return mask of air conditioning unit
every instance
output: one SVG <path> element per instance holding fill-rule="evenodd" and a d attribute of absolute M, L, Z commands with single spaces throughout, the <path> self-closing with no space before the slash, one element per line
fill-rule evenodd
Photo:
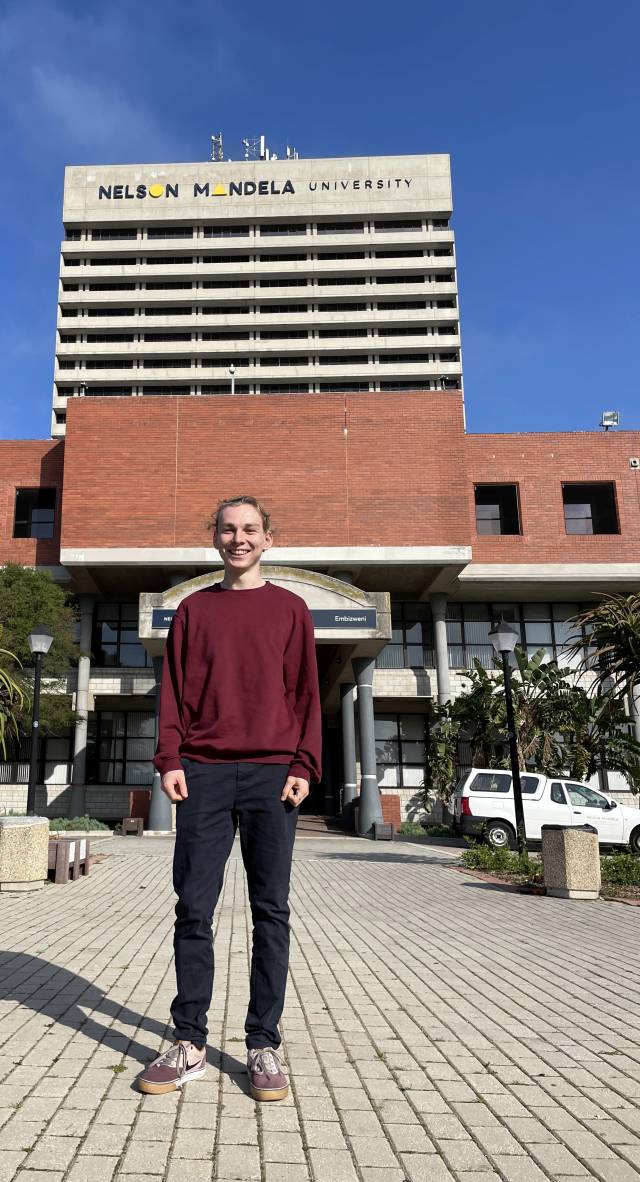
<path fill-rule="evenodd" d="M 633 456 L 629 458 L 629 467 L 632 469 L 640 469 L 640 457 Z"/>

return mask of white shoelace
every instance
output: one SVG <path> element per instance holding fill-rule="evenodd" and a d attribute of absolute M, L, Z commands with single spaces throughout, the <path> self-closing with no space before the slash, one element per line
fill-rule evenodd
<path fill-rule="evenodd" d="M 268 1048 L 251 1052 L 251 1066 L 253 1071 L 261 1074 L 276 1075 L 281 1073 L 281 1065 L 277 1053 Z"/>

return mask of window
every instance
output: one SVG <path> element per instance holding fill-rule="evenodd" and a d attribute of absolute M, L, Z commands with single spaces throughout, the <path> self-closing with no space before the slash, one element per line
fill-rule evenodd
<path fill-rule="evenodd" d="M 382 364 L 397 364 L 420 363 L 428 363 L 430 360 L 430 355 L 427 353 L 416 354 L 412 353 L 390 354 L 380 354 L 379 361 Z"/>
<path fill-rule="evenodd" d="M 131 266 L 136 265 L 137 259 L 131 256 L 125 256 L 111 257 L 98 255 L 90 257 L 89 262 L 89 266 L 104 267 Z"/>
<path fill-rule="evenodd" d="M 449 257 L 453 256 L 453 247 L 444 247 L 442 248 L 435 248 L 433 251 L 433 257 Z"/>
<path fill-rule="evenodd" d="M 252 257 L 248 254 L 236 254 L 234 255 L 226 254 L 206 256 L 209 263 L 222 264 L 249 263 Z"/>
<path fill-rule="evenodd" d="M 171 307 L 159 306 L 146 306 L 144 309 L 144 315 L 149 316 L 162 316 L 171 317 L 179 315 L 192 315 L 192 306 Z"/>
<path fill-rule="evenodd" d="M 393 232 L 409 230 L 412 231 L 418 231 L 422 229 L 422 222 L 419 220 L 397 220 L 375 221 L 374 226 L 376 232 Z"/>
<path fill-rule="evenodd" d="M 87 746 L 88 780 L 93 783 L 109 784 L 152 785 L 154 771 L 152 761 L 155 745 L 155 713 L 150 711 L 101 711 L 89 719 Z"/>
<path fill-rule="evenodd" d="M 381 788 L 397 787 L 406 788 L 418 788 L 423 784 L 424 774 L 427 730 L 427 719 L 425 715 L 417 714 L 375 714 L 375 739 L 378 782 Z"/>
<path fill-rule="evenodd" d="M 320 383 L 320 392 L 369 392 L 369 383 L 366 381 L 359 382 L 355 381 L 342 382 L 339 381 L 330 383 Z"/>
<path fill-rule="evenodd" d="M 351 286 L 362 285 L 366 283 L 366 278 L 363 276 L 354 276 L 349 275 L 345 276 L 333 276 L 328 277 L 318 276 L 316 282 L 318 286 Z"/>
<path fill-rule="evenodd" d="M 307 261 L 307 253 L 264 253 L 257 256 L 257 261 L 266 263 L 273 262 L 280 262 Z"/>
<path fill-rule="evenodd" d="M 392 639 L 379 654 L 376 661 L 376 668 L 395 669 L 412 668 L 421 669 L 434 666 L 432 623 L 430 604 L 420 602 L 393 602 L 391 611 L 392 619 Z"/>
<path fill-rule="evenodd" d="M 264 314 L 284 314 L 300 312 L 308 312 L 308 304 L 274 304 L 272 305 L 260 305 L 259 311 Z"/>
<path fill-rule="evenodd" d="M 293 278 L 289 276 L 283 276 L 278 278 L 262 279 L 259 280 L 259 286 L 263 288 L 294 287 L 307 287 L 309 281 L 305 278 Z"/>
<path fill-rule="evenodd" d="M 65 239 L 68 241 L 80 241 L 82 237 L 82 233 L 80 229 L 75 229 L 65 228 Z"/>
<path fill-rule="evenodd" d="M 107 228 L 102 229 L 96 228 L 91 231 L 91 236 L 92 240 L 135 240 L 137 237 L 137 229 Z"/>
<path fill-rule="evenodd" d="M 511 772 L 492 771 L 490 772 L 479 772 L 472 779 L 469 785 L 469 792 L 496 793 L 507 794 L 511 788 L 511 778 Z"/>
<path fill-rule="evenodd" d="M 571 534 L 618 534 L 619 530 L 615 496 L 615 485 L 611 482 L 599 483 L 564 483 L 562 488 L 566 533 Z"/>
<path fill-rule="evenodd" d="M 16 489 L 13 537 L 44 539 L 53 538 L 54 529 L 56 498 L 56 490 L 52 488 L 33 488 Z"/>
<path fill-rule="evenodd" d="M 175 281 L 147 281 L 145 287 L 147 291 L 192 290 L 194 284 L 191 280 Z"/>
<path fill-rule="evenodd" d="M 519 515 L 517 486 L 508 484 L 493 484 L 491 485 L 475 485 L 476 528 L 479 535 L 515 535 L 521 533 Z"/>
<path fill-rule="evenodd" d="M 333 356 L 320 354 L 319 359 L 320 365 L 346 365 L 367 364 L 368 360 L 367 355 L 342 354 Z"/>
<path fill-rule="evenodd" d="M 399 258 L 422 257 L 423 253 L 422 249 L 408 249 L 394 248 L 396 249 L 375 250 L 375 258 Z"/>
<path fill-rule="evenodd" d="M 113 317 L 115 318 L 127 316 L 132 316 L 136 313 L 134 308 L 87 308 L 88 317 Z M 63 315 L 65 314 L 63 310 Z"/>
<path fill-rule="evenodd" d="M 435 306 L 438 308 L 456 308 L 456 303 L 455 299 L 440 299 L 435 301 Z"/>
<path fill-rule="evenodd" d="M 353 328 L 351 329 L 320 329 L 318 334 L 320 339 L 333 338 L 358 338 L 367 337 L 367 328 Z"/>
<path fill-rule="evenodd" d="M 153 255 L 145 258 L 144 262 L 149 265 L 170 265 L 193 264 L 193 256 L 169 256 Z"/>
<path fill-rule="evenodd" d="M 430 379 L 426 378 L 419 381 L 399 380 L 380 381 L 380 391 L 389 390 L 401 390 L 405 391 L 416 390 L 426 391 L 432 389 Z"/>
<path fill-rule="evenodd" d="M 187 385 L 146 385 L 142 387 L 144 396 L 181 396 L 190 394 L 190 387 Z"/>
<path fill-rule="evenodd" d="M 550 659 L 556 659 L 562 667 L 577 666 L 592 651 L 585 630 L 579 631 L 570 620 L 582 609 L 579 603 L 522 603 L 518 604 L 500 603 L 486 604 L 449 602 L 447 606 L 447 634 L 449 650 L 449 663 L 452 668 L 469 668 L 477 658 L 484 668 L 494 668 L 494 650 L 488 635 L 491 624 L 502 616 L 515 626 L 520 634 L 519 642 L 530 657 L 542 648 Z M 569 650 L 576 643 L 580 650 L 577 655 L 569 657 Z"/>
<path fill-rule="evenodd" d="M 377 310 L 421 310 L 427 307 L 426 301 L 405 300 L 397 301 L 379 301 L 377 303 Z"/>
<path fill-rule="evenodd" d="M 138 632 L 138 605 L 134 603 L 98 603 L 94 611 L 92 648 L 95 664 L 99 666 L 114 667 L 152 667 L 152 661 L 139 639 Z"/>
<path fill-rule="evenodd" d="M 398 327 L 386 326 L 378 328 L 378 335 L 382 337 L 415 336 L 424 335 L 430 335 L 430 328 L 417 325 L 410 325 L 412 326 Z"/>
<path fill-rule="evenodd" d="M 78 309 L 73 309 L 65 308 L 61 308 L 61 313 L 62 317 L 78 317 Z"/>
<path fill-rule="evenodd" d="M 305 223 L 287 223 L 279 224 L 275 223 L 270 225 L 260 225 L 259 230 L 261 236 L 294 234 L 293 235 L 307 234 L 307 227 Z"/>
<path fill-rule="evenodd" d="M 280 394 L 286 394 L 307 392 L 307 387 L 298 383 L 262 383 L 259 388 L 261 393 Z"/>
<path fill-rule="evenodd" d="M 171 341 L 189 341 L 191 338 L 191 333 L 187 331 L 177 331 L 173 332 L 144 333 L 144 341 L 149 342 L 158 341 L 156 342 Z"/>
<path fill-rule="evenodd" d="M 606 798 L 587 786 L 579 783 L 569 782 L 565 782 L 565 786 L 571 805 L 579 809 L 587 807 L 605 810 L 608 808 L 608 802 Z"/>
<path fill-rule="evenodd" d="M 232 329 L 218 331 L 214 330 L 210 331 L 204 331 L 202 334 L 202 340 L 206 341 L 215 340 L 250 340 L 250 332 Z"/>
<path fill-rule="evenodd" d="M 167 358 L 153 357 L 144 359 L 143 364 L 143 368 L 190 368 L 192 363 L 190 358 Z"/>
<path fill-rule="evenodd" d="M 250 288 L 250 281 L 235 278 L 227 280 L 204 280 L 201 285 L 205 289 L 223 289 L 246 288 Z"/>
<path fill-rule="evenodd" d="M 437 331 L 437 335 L 457 335 L 458 330 L 456 325 L 448 325 L 446 326 L 438 326 Z"/>
<path fill-rule="evenodd" d="M 230 395 L 230 383 L 228 381 L 224 383 L 216 383 L 201 385 L 200 390 L 202 395 L 222 394 L 226 395 Z M 235 394 L 247 394 L 251 391 L 249 385 L 235 382 Z"/>
<path fill-rule="evenodd" d="M 449 229 L 449 218 L 433 218 L 432 221 L 432 229 L 436 230 Z"/>
<path fill-rule="evenodd" d="M 297 330 L 293 329 L 287 330 L 263 330 L 260 333 L 260 340 L 267 340 L 294 339 L 308 339 L 308 329 L 303 329 Z"/>
<path fill-rule="evenodd" d="M 91 387 L 85 386 L 85 396 L 128 396 L 132 395 L 132 389 L 131 385 L 115 386 L 92 385 Z"/>
<path fill-rule="evenodd" d="M 210 315 L 212 314 L 234 316 L 249 313 L 250 309 L 249 305 L 226 305 L 216 304 L 206 305 L 204 304 L 200 306 L 200 311 L 205 315 Z"/>
<path fill-rule="evenodd" d="M 347 251 L 343 252 L 335 251 L 330 252 L 318 252 L 317 257 L 318 261 L 333 260 L 357 260 L 364 259 L 365 255 L 364 251 Z"/>
<path fill-rule="evenodd" d="M 70 370 L 75 369 L 76 364 L 75 360 L 59 358 L 57 362 L 59 370 Z"/>
<path fill-rule="evenodd" d="M 133 368 L 133 361 L 116 357 L 111 357 L 113 358 L 94 360 L 89 359 L 83 362 L 87 370 L 103 369 L 128 369 Z"/>
<path fill-rule="evenodd" d="M 95 283 L 89 284 L 87 290 L 99 292 L 106 291 L 135 290 L 135 282 L 127 282 L 115 283 L 107 282 L 105 283 Z"/>
<path fill-rule="evenodd" d="M 148 240 L 153 240 L 176 239 L 182 238 L 189 239 L 193 237 L 193 227 L 180 227 L 172 226 L 168 228 L 148 228 L 147 235 Z"/>
<path fill-rule="evenodd" d="M 124 343 L 133 342 L 134 338 L 133 333 L 125 334 L 94 334 L 87 334 L 87 343 Z"/>
<path fill-rule="evenodd" d="M 562 785 L 560 783 L 554 782 L 551 786 L 550 796 L 553 803 L 564 805 L 567 803 Z"/>
<path fill-rule="evenodd" d="M 279 356 L 267 355 L 259 359 L 260 366 L 280 366 L 309 365 L 309 360 L 308 356 L 295 355 L 291 355 Z"/>
<path fill-rule="evenodd" d="M 440 352 L 438 355 L 438 359 L 440 363 L 459 363 L 459 353 L 451 351 L 453 352 Z"/>
<path fill-rule="evenodd" d="M 521 781 L 521 790 L 524 795 L 532 795 L 537 792 L 539 785 L 539 777 L 535 775 L 521 775 L 520 779 Z"/>
<path fill-rule="evenodd" d="M 205 238 L 244 237 L 250 235 L 250 227 L 247 225 L 217 225 L 219 226 L 204 227 L 203 236 Z"/>
<path fill-rule="evenodd" d="M 454 277 L 453 273 L 446 272 L 435 275 L 435 279 L 436 283 L 441 283 L 454 282 Z"/>
<path fill-rule="evenodd" d="M 400 275 L 379 275 L 375 277 L 375 283 L 385 285 L 390 284 L 413 283 L 423 283 L 429 279 L 426 275 L 405 274 Z"/>
<path fill-rule="evenodd" d="M 346 312 L 365 311 L 366 309 L 366 304 L 360 302 L 346 303 L 348 302 L 340 303 L 328 302 L 330 303 L 323 303 L 320 307 L 321 312 L 341 312 L 348 311 Z"/>
<path fill-rule="evenodd" d="M 333 222 L 317 223 L 317 235 L 326 234 L 355 233 L 364 232 L 364 222 L 348 222 Z"/>
<path fill-rule="evenodd" d="M 77 335 L 74 333 L 69 333 L 59 332 L 59 338 L 61 343 L 74 343 L 77 339 Z"/>

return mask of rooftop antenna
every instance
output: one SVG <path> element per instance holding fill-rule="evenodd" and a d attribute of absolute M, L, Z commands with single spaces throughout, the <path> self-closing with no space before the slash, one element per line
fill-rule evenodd
<path fill-rule="evenodd" d="M 219 133 L 211 135 L 211 161 L 221 161 L 224 159 L 223 148 L 223 139 L 222 132 L 217 132 Z"/>
<path fill-rule="evenodd" d="M 243 155 L 245 160 L 256 160 L 260 158 L 261 140 L 263 141 L 265 137 L 257 137 L 243 137 L 242 140 Z"/>
<path fill-rule="evenodd" d="M 286 160 L 298 160 L 299 156 L 297 149 L 293 146 L 287 145 L 286 148 Z"/>

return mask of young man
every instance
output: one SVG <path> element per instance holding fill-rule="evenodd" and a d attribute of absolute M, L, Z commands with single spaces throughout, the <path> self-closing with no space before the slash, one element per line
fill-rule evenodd
<path fill-rule="evenodd" d="M 212 919 L 235 834 L 238 827 L 253 919 L 250 997 L 245 1027 L 251 1095 L 257 1100 L 279 1100 L 289 1094 L 278 1053 L 278 1024 L 283 1008 L 289 956 L 289 881 L 298 805 L 308 796 L 310 779 L 320 779 L 321 727 L 313 622 L 302 598 L 263 579 L 260 568 L 261 555 L 274 543 L 268 514 L 254 497 L 242 496 L 220 503 L 215 516 L 214 543 L 224 563 L 223 581 L 184 598 L 171 622 L 165 654 L 160 703 L 159 737 L 154 763 L 161 775 L 163 790 L 176 805 L 176 838 L 173 872 L 177 901 L 174 940 L 177 992 L 171 1008 L 176 1043 L 137 1077 L 142 1092 L 164 1093 L 204 1074 L 206 1065 L 207 1013 L 211 1001 L 214 971 Z"/>

